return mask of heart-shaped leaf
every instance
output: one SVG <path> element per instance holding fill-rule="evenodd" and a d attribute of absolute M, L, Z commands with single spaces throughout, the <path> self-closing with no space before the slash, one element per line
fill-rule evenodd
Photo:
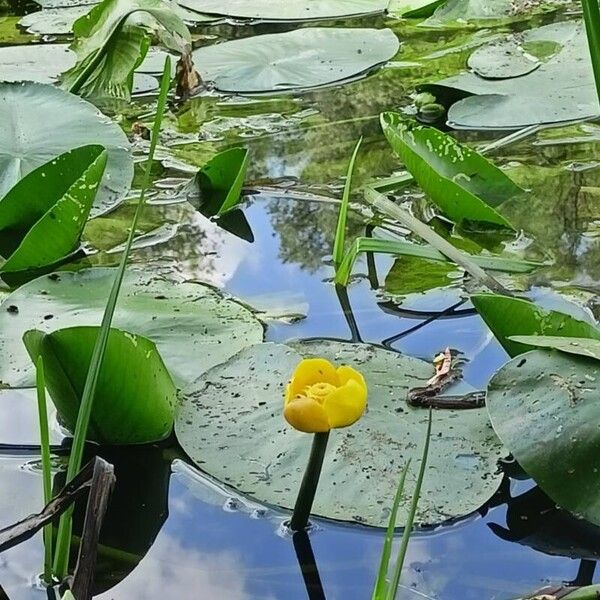
<path fill-rule="evenodd" d="M 146 443 L 163 439 L 172 432 L 176 393 L 176 388 L 153 342 L 141 336 L 112 328 L 97 384 L 88 431 L 88 438 L 104 444 L 131 444 Z M 37 330 L 31 330 L 24 335 L 24 342 L 34 364 L 41 355 L 44 362 L 46 384 L 62 422 L 70 431 L 74 431 L 81 400 L 99 327 L 75 327 L 58 330 L 50 334 Z"/>
<path fill-rule="evenodd" d="M 55 264 L 76 249 L 104 173 L 107 160 L 107 152 L 102 146 L 90 145 L 67 152 L 31 172 L 18 182 L 0 202 L 0 253 L 7 261 L 0 266 L 0 274 L 37 269 Z"/>
<path fill-rule="evenodd" d="M 534 350 L 514 359 L 499 370 L 490 382 L 487 395 L 487 406 L 494 429 L 522 467 L 557 504 L 579 516 L 600 526 L 600 497 L 597 492 L 600 485 L 600 471 L 597 467 L 597 458 L 600 451 L 600 417 L 598 368 L 596 360 L 545 350 Z"/>
<path fill-rule="evenodd" d="M 69 150 L 88 144 L 98 144 L 106 148 L 108 154 L 105 174 L 91 211 L 93 217 L 113 207 L 128 192 L 133 175 L 133 163 L 127 138 L 120 127 L 102 114 L 91 104 L 73 95 L 49 85 L 33 83 L 0 83 L 0 184 L 0 197 L 5 195 L 20 179 L 38 167 Z"/>
<path fill-rule="evenodd" d="M 397 113 L 382 113 L 381 120 L 383 130 L 391 146 L 424 192 L 449 218 L 456 222 L 479 222 L 512 229 L 510 223 L 494 208 L 523 191 L 506 175 L 481 155 L 458 142 L 450 136 L 438 130 L 418 124 L 404 118 Z"/>
<path fill-rule="evenodd" d="M 213 368 L 184 391 L 176 419 L 176 434 L 184 450 L 204 471 L 258 501 L 291 509 L 310 453 L 311 437 L 291 429 L 282 416 L 284 387 L 302 357 L 322 356 L 338 364 L 348 364 L 364 373 L 369 389 L 368 409 L 362 419 L 351 428 L 332 431 L 314 508 L 315 515 L 382 527 L 386 526 L 400 471 L 409 458 L 414 462 L 410 477 L 414 478 L 421 458 L 422 441 L 427 427 L 428 410 L 409 407 L 405 398 L 409 388 L 422 385 L 433 373 L 433 367 L 426 362 L 367 344 L 354 344 L 322 340 L 289 345 L 263 344 L 247 347 L 227 362 Z M 487 501 L 497 489 L 501 479 L 496 462 L 505 454 L 487 420 L 485 410 L 435 411 L 431 447 L 417 517 L 419 522 L 431 524 L 471 513 Z M 404 498 L 399 508 L 398 525 L 405 523 L 410 505 L 409 496 Z M 408 481 L 407 489 L 414 485 L 414 481 Z"/>
<path fill-rule="evenodd" d="M 471 301 L 485 322 L 509 355 L 513 357 L 533 349 L 533 346 L 510 340 L 511 336 L 530 336 L 534 335 L 553 336 L 559 336 L 567 338 L 589 338 L 600 340 L 600 330 L 592 324 L 578 319 L 568 314 L 552 310 L 546 311 L 530 301 L 493 294 L 479 294 L 471 296 Z"/>

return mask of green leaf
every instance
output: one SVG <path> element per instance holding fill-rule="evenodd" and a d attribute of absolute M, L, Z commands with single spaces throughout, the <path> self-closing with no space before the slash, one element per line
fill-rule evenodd
<path fill-rule="evenodd" d="M 151 339 L 157 347 L 178 386 L 187 385 L 208 369 L 226 360 L 245 346 L 261 342 L 264 334 L 264 326 L 249 309 L 208 286 L 197 283 L 181 283 L 165 279 L 151 272 L 128 269 L 124 276 L 122 293 L 115 311 L 113 326 Z M 0 364 L 0 381 L 13 387 L 33 386 L 34 372 L 28 356 L 20 341 L 26 330 L 37 329 L 49 333 L 58 329 L 96 324 L 100 322 L 116 272 L 116 268 L 96 268 L 72 272 L 64 272 L 40 277 L 26 284 L 8 296 L 0 306 L 0 355 L 4 357 Z"/>
<path fill-rule="evenodd" d="M 405 18 L 427 18 L 434 14 L 435 10 L 446 2 L 446 0 L 391 0 L 391 1 L 388 7 L 388 12 L 393 15 L 399 16 Z"/>
<path fill-rule="evenodd" d="M 455 128 L 485 130 L 514 130 L 537 125 L 587 119 L 598 116 L 600 111 L 590 54 L 582 22 L 567 21 L 544 26 L 510 36 L 502 43 L 496 41 L 475 51 L 475 55 L 497 55 L 498 64 L 504 67 L 496 73 L 508 76 L 512 70 L 517 76 L 491 79 L 469 72 L 436 82 L 441 85 L 470 95 L 451 106 L 448 113 L 448 124 Z M 520 71 L 523 61 L 523 54 L 537 56 L 542 59 L 539 67 L 524 75 Z"/>
<path fill-rule="evenodd" d="M 129 190 L 133 174 L 133 163 L 128 140 L 121 127 L 106 117 L 91 104 L 73 95 L 49 85 L 33 83 L 9 84 L 0 82 L 0 184 L 0 197 L 4 196 L 17 182 L 30 172 L 65 152 L 89 144 L 100 145 L 106 148 L 108 154 L 105 174 L 91 212 L 93 217 L 114 207 Z"/>
<path fill-rule="evenodd" d="M 244 148 L 232 148 L 217 154 L 200 169 L 193 180 L 193 185 L 199 189 L 199 202 L 193 205 L 207 217 L 220 216 L 236 208 L 240 202 L 242 189 L 246 175 L 248 166 L 249 152 Z"/>
<path fill-rule="evenodd" d="M 424 192 L 448 217 L 457 223 L 464 221 L 479 222 L 512 229 L 510 223 L 494 209 L 510 198 L 522 192 L 503 172 L 478 153 L 463 145 L 447 134 L 405 119 L 397 113 L 386 112 L 381 115 L 382 128 L 391 146 Z"/>
<path fill-rule="evenodd" d="M 600 330 L 593 325 L 575 318 L 567 314 L 551 310 L 547 311 L 529 301 L 521 299 L 492 294 L 480 294 L 471 296 L 471 301 L 492 332 L 509 355 L 513 357 L 533 349 L 533 346 L 510 340 L 511 336 L 535 335 L 552 336 L 559 336 L 567 338 L 589 338 L 600 340 Z"/>
<path fill-rule="evenodd" d="M 336 283 L 346 286 L 357 258 L 363 253 L 370 252 L 410 257 L 433 261 L 452 262 L 444 254 L 433 247 L 404 241 L 362 237 L 354 240 L 336 274 Z M 455 249 L 464 256 L 464 260 L 472 262 L 475 266 L 494 271 L 513 273 L 527 273 L 543 265 L 539 263 L 501 256 L 475 255 L 470 255 Z M 439 267 L 449 273 L 452 269 L 446 267 Z M 424 223 L 422 227 L 428 227 Z"/>
<path fill-rule="evenodd" d="M 257 19 L 264 21 L 307 21 L 343 18 L 383 12 L 387 6 L 388 0 L 295 0 L 291 2 L 287 0 L 229 0 L 225 2 L 218 0 L 181 0 L 179 4 L 197 12 L 238 18 Z"/>
<path fill-rule="evenodd" d="M 11 273 L 44 267 L 57 263 L 77 248 L 95 197 L 103 176 L 107 160 L 107 151 L 101 146 L 85 146 L 63 154 L 31 172 L 18 182 L 0 202 L 0 252 L 7 260 L 0 268 L 0 273 Z"/>
<path fill-rule="evenodd" d="M 98 380 L 92 408 L 87 438 L 105 444 L 132 444 L 147 443 L 163 439 L 172 432 L 176 392 L 175 386 L 153 342 L 144 337 L 119 330 L 111 329 L 101 371 Z M 74 431 L 95 343 L 100 331 L 100 327 L 75 327 L 56 331 L 50 334 L 37 330 L 26 332 L 23 339 L 28 352 L 35 363 L 41 355 L 44 361 L 46 385 L 59 414 L 61 421 L 70 431 Z"/>
<path fill-rule="evenodd" d="M 420 465 L 422 438 L 429 411 L 408 406 L 405 396 L 409 388 L 423 385 L 434 373 L 430 363 L 370 345 L 319 340 L 286 345 L 264 344 L 248 347 L 223 364 L 216 366 L 183 391 L 176 417 L 176 435 L 185 452 L 208 474 L 261 502 L 292 509 L 311 447 L 307 436 L 288 427 L 282 416 L 284 387 L 302 357 L 321 356 L 340 364 L 347 364 L 363 372 L 369 388 L 369 407 L 363 418 L 350 428 L 335 430 L 331 433 L 313 513 L 329 518 L 385 528 L 389 517 L 388 506 L 380 499 L 395 497 L 398 467 L 412 458 L 412 465 Z M 435 418 L 438 434 L 431 438 L 431 450 L 417 516 L 417 522 L 431 524 L 472 513 L 494 494 L 503 476 L 497 471 L 497 460 L 505 454 L 489 425 L 484 409 L 438 411 Z M 398 510 L 398 526 L 406 525 L 410 511 L 410 498 L 403 498 Z M 235 424 L 235 435 L 223 436 L 223 431 Z M 407 484 L 413 487 L 415 476 L 409 473 Z"/>
<path fill-rule="evenodd" d="M 572 354 L 600 360 L 600 339 L 580 338 L 557 336 L 547 336 L 538 335 L 534 336 L 510 336 L 508 340 L 526 345 L 539 348 L 553 349 L 570 354 Z"/>
<path fill-rule="evenodd" d="M 166 0 L 104 0 L 86 15 L 77 20 L 72 27 L 76 38 L 71 48 L 77 53 L 77 64 L 63 75 L 62 87 L 76 93 L 97 96 L 114 96 L 120 98 L 129 98 L 132 88 L 133 72 L 145 57 L 149 44 L 145 31 L 148 26 L 160 28 L 161 42 L 166 43 L 169 49 L 180 52 L 191 43 L 191 36 L 185 24 L 177 14 L 175 6 Z"/>
<path fill-rule="evenodd" d="M 320 27 L 295 29 L 288 32 L 253 36 L 201 47 L 193 51 L 194 62 L 204 81 L 211 81 L 217 89 L 224 92 L 259 93 L 287 91 L 312 88 L 340 82 L 357 76 L 393 58 L 399 50 L 399 42 L 395 34 L 389 29 L 375 29 Z"/>
<path fill-rule="evenodd" d="M 499 370 L 490 381 L 487 394 L 487 404 L 492 424 L 498 435 L 522 467 L 554 502 L 578 516 L 600 526 L 600 497 L 597 493 L 600 483 L 600 470 L 596 468 L 600 438 L 600 407 L 598 403 L 599 385 L 596 362 L 592 359 L 544 350 L 535 350 L 515 358 Z"/>
<path fill-rule="evenodd" d="M 348 167 L 344 189 L 339 211 L 333 247 L 333 260 L 337 278 L 337 272 L 343 260 L 345 244 L 348 209 L 352 187 L 352 181 L 356 159 L 362 142 L 362 136 L 356 145 L 350 160 Z"/>
<path fill-rule="evenodd" d="M 436 288 L 445 287 L 451 284 L 453 280 L 448 276 L 452 273 L 456 273 L 456 269 L 452 264 L 432 261 L 411 257 L 401 257 L 396 260 L 387 275 L 385 281 L 385 289 L 389 294 L 398 295 L 406 295 L 423 293 Z"/>

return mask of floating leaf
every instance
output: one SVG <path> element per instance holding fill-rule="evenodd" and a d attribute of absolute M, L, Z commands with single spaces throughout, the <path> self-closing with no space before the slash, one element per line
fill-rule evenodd
<path fill-rule="evenodd" d="M 248 151 L 243 148 L 232 148 L 219 153 L 206 163 L 198 172 L 191 184 L 199 194 L 197 202 L 188 195 L 188 200 L 206 216 L 220 216 L 236 208 L 239 202 L 248 165 Z"/>
<path fill-rule="evenodd" d="M 306 21 L 349 17 L 383 12 L 387 8 L 388 0 L 295 0 L 291 2 L 287 0 L 229 0 L 225 2 L 218 0 L 180 0 L 181 5 L 197 12 L 239 18 L 259 19 L 263 21 Z"/>
<path fill-rule="evenodd" d="M 108 154 L 102 146 L 85 146 L 63 154 L 28 174 L 16 184 L 0 202 L 0 254 L 7 260 L 0 267 L 0 273 L 12 273 L 50 266 L 65 258 L 77 248 L 94 199 L 104 173 Z"/>
<path fill-rule="evenodd" d="M 448 135 L 435 129 L 404 119 L 397 113 L 388 112 L 381 115 L 382 128 L 394 152 L 398 155 L 424 192 L 449 218 L 458 223 L 463 221 L 487 223 L 512 229 L 510 223 L 494 209 L 508 199 L 522 192 L 503 172 L 475 151 L 461 144 Z"/>
<path fill-rule="evenodd" d="M 556 336 L 539 336 L 509 336 L 511 341 L 539 348 L 552 349 L 567 353 L 600 360 L 600 339 L 579 338 Z"/>
<path fill-rule="evenodd" d="M 114 326 L 148 338 L 155 342 L 177 385 L 183 385 L 193 380 L 206 370 L 226 360 L 245 346 L 260 342 L 263 337 L 263 326 L 248 309 L 204 285 L 193 283 L 175 283 L 147 273 L 131 270 L 126 272 L 123 288 L 115 314 Z M 37 329 L 48 332 L 67 327 L 100 324 L 115 269 L 99 268 L 72 273 L 67 272 L 38 278 L 12 293 L 0 307 L 0 354 L 3 358 L 0 364 L 0 382 L 15 387 L 33 385 L 33 368 L 20 340 L 26 330 Z"/>
<path fill-rule="evenodd" d="M 87 438 L 105 444 L 131 444 L 146 443 L 163 439 L 172 432 L 176 394 L 176 388 L 153 342 L 141 336 L 112 328 L 99 377 L 89 425 Z M 43 359 L 47 388 L 57 409 L 61 421 L 70 431 L 74 431 L 83 391 L 99 327 L 74 327 L 55 331 L 49 335 L 36 329 L 25 333 L 24 342 L 34 363 L 40 355 Z"/>
<path fill-rule="evenodd" d="M 543 350 L 535 350 L 513 359 L 498 371 L 490 382 L 487 395 L 487 405 L 494 429 L 521 466 L 558 505 L 596 524 L 600 525 L 600 498 L 597 493 L 600 483 L 600 470 L 596 469 L 600 440 L 600 407 L 598 403 L 599 383 L 597 376 L 597 363 L 591 359 Z"/>
<path fill-rule="evenodd" d="M 475 50 L 468 59 L 468 67 L 479 76 L 488 79 L 506 79 L 526 75 L 536 69 L 542 64 L 540 60 L 528 53 L 517 38 L 513 37 L 503 41 L 485 45 Z"/>
<path fill-rule="evenodd" d="M 4 196 L 20 179 L 38 167 L 69 150 L 88 144 L 99 144 L 106 148 L 108 156 L 105 174 L 91 211 L 92 216 L 100 214 L 113 207 L 128 192 L 133 175 L 133 163 L 127 138 L 119 126 L 103 115 L 91 104 L 73 95 L 49 85 L 30 83 L 18 84 L 0 83 L 0 184 L 0 197 Z"/>
<path fill-rule="evenodd" d="M 479 294 L 471 297 L 471 301 L 483 319 L 509 355 L 513 357 L 533 349 L 533 347 L 522 343 L 511 341 L 511 336 L 533 335 L 556 336 L 579 338 L 589 338 L 600 340 L 600 330 L 591 324 L 564 313 L 552 310 L 548 311 L 527 300 L 492 294 Z"/>
<path fill-rule="evenodd" d="M 66 44 L 22 45 L 0 47 L 0 81 L 8 82 L 35 81 L 41 83 L 54 83 L 62 72 L 72 67 L 75 62 L 75 55 L 71 52 Z"/>
<path fill-rule="evenodd" d="M 598 116 L 600 112 L 586 36 L 581 23 L 567 21 L 546 26 L 519 34 L 519 46 L 527 53 L 550 54 L 550 58 L 544 58 L 540 67 L 525 75 L 498 79 L 492 79 L 481 77 L 474 73 L 466 73 L 437 82 L 442 86 L 455 89 L 472 95 L 457 102 L 448 110 L 448 122 L 452 127 L 479 130 L 493 129 L 512 130 L 534 125 L 584 119 Z M 500 73 L 506 75 L 512 68 L 519 72 L 522 67 L 522 58 L 513 53 L 513 57 L 507 57 L 507 63 Z M 477 49 L 476 54 L 493 52 L 493 47 Z"/>
<path fill-rule="evenodd" d="M 336 83 L 363 73 L 391 59 L 399 50 L 399 41 L 390 29 L 303 28 L 289 32 L 254 36 L 198 48 L 193 53 L 194 61 L 204 81 L 211 81 L 220 91 L 250 93 L 273 92 L 311 88 Z"/>
<path fill-rule="evenodd" d="M 325 341 L 310 341 L 291 345 L 262 344 L 246 348 L 224 364 L 217 366 L 184 390 L 176 419 L 176 435 L 186 453 L 208 474 L 261 502 L 291 508 L 306 465 L 310 448 L 310 438 L 288 427 L 282 416 L 284 386 L 302 356 L 322 356 L 340 364 L 348 364 L 360 370 L 366 378 L 369 389 L 369 405 L 366 415 L 353 427 L 332 432 L 314 507 L 315 514 L 329 518 L 384 527 L 388 519 L 386 498 L 393 498 L 399 469 L 410 457 L 417 471 L 421 458 L 422 441 L 427 427 L 428 411 L 409 407 L 405 399 L 409 388 L 424 383 L 432 374 L 431 364 L 370 345 Z M 492 496 L 502 479 L 495 465 L 504 452 L 487 421 L 484 410 L 444 411 L 435 413 L 437 435 L 433 436 L 417 518 L 420 523 L 434 523 L 471 513 Z M 406 522 L 410 501 L 409 497 L 403 499 L 399 509 L 398 526 Z M 232 435 L 224 434 L 234 424 Z M 415 481 L 408 481 L 409 490 Z"/>
<path fill-rule="evenodd" d="M 89 12 L 90 6 L 74 6 L 61 8 L 47 9 L 31 13 L 23 17 L 19 22 L 19 26 L 26 29 L 28 33 L 48 35 L 63 35 L 71 33 L 73 24 L 75 21 Z M 68 68 L 74 65 L 74 55 L 72 63 Z"/>

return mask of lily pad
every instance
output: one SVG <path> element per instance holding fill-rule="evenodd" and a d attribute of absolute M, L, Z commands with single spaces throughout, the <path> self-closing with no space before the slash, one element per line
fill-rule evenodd
<path fill-rule="evenodd" d="M 535 335 L 571 337 L 576 338 L 588 338 L 600 340 L 600 330 L 592 324 L 581 320 L 565 313 L 552 310 L 546 310 L 527 300 L 492 294 L 479 294 L 471 296 L 471 301 L 485 322 L 509 355 L 513 357 L 533 349 L 532 346 L 511 340 L 512 336 Z"/>
<path fill-rule="evenodd" d="M 136 444 L 153 442 L 166 438 L 172 432 L 176 395 L 176 388 L 153 342 L 144 337 L 115 329 L 111 329 L 98 381 L 88 429 L 88 438 L 103 444 Z M 70 431 L 74 431 L 94 348 L 100 327 L 74 327 L 59 330 L 49 334 L 36 330 L 28 331 L 23 338 L 34 365 L 39 356 L 43 357 L 46 386 L 57 409 L 61 421 Z"/>
<path fill-rule="evenodd" d="M 600 497 L 597 493 L 600 483 L 600 471 L 597 467 L 597 458 L 600 452 L 600 406 L 598 402 L 599 384 L 597 362 L 591 359 L 543 350 L 535 350 L 512 360 L 496 373 L 488 386 L 487 405 L 494 429 L 522 467 L 558 505 L 595 524 L 600 525 Z"/>
<path fill-rule="evenodd" d="M 394 152 L 398 155 L 421 188 L 428 196 L 449 218 L 458 223 L 462 221 L 487 223 L 491 225 L 513 229 L 510 224 L 495 208 L 510 198 L 522 193 L 522 189 L 498 168 L 477 152 L 461 144 L 450 136 L 433 128 L 424 126 L 403 118 L 399 113 L 388 112 L 381 114 L 381 122 L 384 133 Z"/>
<path fill-rule="evenodd" d="M 0 47 L 0 81 L 10 82 L 31 81 L 42 83 L 54 83 L 62 72 L 72 67 L 75 63 L 75 55 L 66 44 L 52 44 L 26 45 Z"/>
<path fill-rule="evenodd" d="M 458 90 L 472 95 L 452 104 L 448 113 L 448 123 L 453 127 L 463 129 L 491 129 L 512 130 L 534 125 L 584 119 L 600 115 L 600 111 L 585 32 L 581 23 L 566 22 L 545 26 L 522 34 L 521 46 L 526 50 L 531 46 L 558 45 L 562 47 L 536 69 L 526 75 L 499 79 L 492 79 L 481 77 L 474 73 L 466 73 L 440 81 L 440 85 Z M 515 68 L 519 72 L 523 58 L 519 57 L 517 66 L 507 59 L 504 71 Z M 477 53 L 489 53 L 491 48 L 482 47 Z"/>
<path fill-rule="evenodd" d="M 478 76 L 488 79 L 506 79 L 526 75 L 539 67 L 542 63 L 538 58 L 528 53 L 515 36 L 507 40 L 483 46 L 472 53 L 468 60 L 468 65 Z"/>
<path fill-rule="evenodd" d="M 512 341 L 540 348 L 552 349 L 567 353 L 600 360 L 600 339 L 579 338 L 556 336 L 512 336 L 508 339 Z"/>
<path fill-rule="evenodd" d="M 33 83 L 14 84 L 0 83 L 0 189 L 0 197 L 4 196 L 21 178 L 38 167 L 69 150 L 89 144 L 99 144 L 106 148 L 108 156 L 105 174 L 91 211 L 92 216 L 100 214 L 115 206 L 128 191 L 133 177 L 133 163 L 127 138 L 119 126 L 106 117 L 91 104 L 73 95 L 49 85 Z"/>
<path fill-rule="evenodd" d="M 175 283 L 138 271 L 127 271 L 114 320 L 114 327 L 142 335 L 154 341 L 177 385 L 185 385 L 213 366 L 225 361 L 245 346 L 260 342 L 263 338 L 263 326 L 248 309 L 234 301 L 225 298 L 208 286 L 192 283 Z M 40 277 L 15 291 L 0 306 L 0 382 L 13 387 L 32 386 L 34 381 L 34 374 L 30 359 L 20 341 L 26 330 L 34 329 L 49 332 L 68 327 L 96 325 L 100 323 L 116 269 L 100 268 Z"/>
<path fill-rule="evenodd" d="M 204 81 L 211 81 L 218 90 L 226 92 L 257 93 L 278 92 L 312 88 L 340 82 L 366 72 L 394 57 L 399 48 L 399 41 L 390 29 L 304 28 L 288 32 L 255 36 L 199 48 L 193 52 L 194 62 Z"/>
<path fill-rule="evenodd" d="M 409 387 L 424 384 L 434 371 L 429 363 L 374 346 L 330 341 L 310 341 L 290 345 L 262 344 L 246 348 L 224 364 L 216 366 L 184 391 L 176 420 L 176 435 L 186 453 L 208 474 L 258 501 L 288 509 L 292 507 L 306 466 L 311 444 L 311 437 L 291 429 L 282 417 L 284 387 L 301 357 L 322 356 L 340 364 L 349 364 L 363 373 L 369 387 L 369 403 L 367 413 L 355 426 L 332 432 L 313 512 L 322 517 L 380 527 L 386 526 L 400 471 L 410 457 L 413 461 L 407 489 L 413 488 L 429 411 L 409 407 L 404 399 Z M 489 424 L 484 410 L 454 411 L 437 411 L 434 416 L 434 431 L 417 518 L 419 522 L 430 524 L 469 514 L 486 502 L 497 489 L 501 479 L 496 462 L 505 454 Z M 410 494 L 400 504 L 398 526 L 406 523 Z"/>
<path fill-rule="evenodd" d="M 19 22 L 19 26 L 27 30 L 27 33 L 45 35 L 64 35 L 72 33 L 72 28 L 73 24 L 76 20 L 89 12 L 91 6 L 75 6 L 59 8 L 47 9 L 31 13 L 23 17 Z M 75 62 L 73 54 L 73 62 L 66 68 L 71 68 Z"/>
<path fill-rule="evenodd" d="M 305 21 L 342 18 L 383 12 L 387 8 L 388 0 L 295 0 L 291 2 L 287 0 L 229 0 L 225 3 L 221 0 L 180 0 L 180 4 L 196 12 L 238 18 L 259 19 L 265 21 Z"/>

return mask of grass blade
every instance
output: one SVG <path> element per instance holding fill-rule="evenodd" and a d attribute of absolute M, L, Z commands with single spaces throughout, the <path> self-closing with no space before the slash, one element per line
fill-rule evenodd
<path fill-rule="evenodd" d="M 362 142 L 362 136 L 357 143 L 352 155 L 348 168 L 344 190 L 338 218 L 333 250 L 333 257 L 334 267 L 336 272 L 342 262 L 344 257 L 345 238 L 347 219 L 348 208 L 351 191 L 355 162 Z"/>
<path fill-rule="evenodd" d="M 387 600 L 394 600 L 396 596 L 405 559 L 409 542 L 411 535 L 425 472 L 428 457 L 432 425 L 432 410 L 430 409 L 426 436 L 420 468 L 414 492 L 413 493 L 409 515 L 406 524 L 394 570 L 394 572 L 389 588 L 388 586 Z"/>
<path fill-rule="evenodd" d="M 598 97 L 600 102 L 600 8 L 598 0 L 581 0 L 591 58 Z"/>
<path fill-rule="evenodd" d="M 431 260 L 448 262 L 449 260 L 443 253 L 430 246 L 416 244 L 400 240 L 393 240 L 377 238 L 359 237 L 353 242 L 336 272 L 335 283 L 346 287 L 355 263 L 360 254 L 369 252 L 402 256 L 409 256 Z M 496 271 L 511 273 L 527 273 L 543 265 L 543 263 L 522 260 L 499 256 L 484 256 L 470 255 L 463 252 L 465 260 L 470 260 L 479 267 Z"/>
<path fill-rule="evenodd" d="M 43 480 L 43 496 L 45 506 L 49 503 L 52 497 L 52 479 L 47 406 L 45 385 L 44 364 L 41 355 L 36 363 L 36 377 L 37 397 L 40 432 L 40 440 Z M 45 526 L 43 531 L 44 549 L 44 582 L 48 585 L 52 585 L 52 564 L 53 554 L 52 543 L 53 539 L 52 532 L 52 524 Z"/>
<path fill-rule="evenodd" d="M 404 492 L 405 482 L 411 460 L 409 460 L 403 469 L 396 492 L 389 520 L 384 543 L 379 570 L 372 597 L 372 600 L 384 600 L 386 596 L 388 587 L 387 577 L 393 544 L 393 539 L 396 523 L 399 504 Z"/>
<path fill-rule="evenodd" d="M 74 434 L 66 481 L 69 482 L 80 470 L 96 388 L 115 310 L 138 221 L 145 203 L 146 192 L 150 182 L 151 169 L 171 81 L 171 60 L 167 56 L 162 77 L 156 115 L 152 130 L 150 148 L 138 203 L 132 222 L 128 238 L 107 303 L 98 337 L 93 351 L 88 374 L 84 388 Z M 72 525 L 72 510 L 68 510 L 60 519 L 57 540 L 56 553 L 54 559 L 54 574 L 62 580 L 67 574 Z"/>
<path fill-rule="evenodd" d="M 472 256 L 464 254 L 430 228 L 408 212 L 400 207 L 383 195 L 368 187 L 365 191 L 365 200 L 383 213 L 398 221 L 466 271 L 493 292 L 509 296 L 513 295 L 494 278 L 488 274 L 472 260 Z"/>

